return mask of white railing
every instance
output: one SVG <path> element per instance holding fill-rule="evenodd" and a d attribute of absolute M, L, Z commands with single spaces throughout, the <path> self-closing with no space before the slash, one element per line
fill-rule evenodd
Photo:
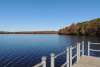
<path fill-rule="evenodd" d="M 44 57 L 46 56 L 42 57 L 41 62 L 33 66 L 34 67 L 42 67 L 40 66 L 45 67 L 46 67 L 46 57 Z"/>
<path fill-rule="evenodd" d="M 66 62 L 60 66 L 63 67 L 68 66 L 69 67 L 69 48 L 66 48 L 66 51 L 63 52 L 58 54 L 58 55 L 55 56 L 56 58 L 64 54 L 65 52 L 66 54 Z M 52 63 L 52 60 L 51 61 Z M 55 66 L 55 65 L 54 64 L 54 66 Z M 52 67 L 52 66 L 51 65 L 51 67 Z"/>
<path fill-rule="evenodd" d="M 72 67 L 73 66 L 72 62 L 74 58 L 77 58 L 76 62 L 77 64 L 80 59 L 81 55 L 80 53 L 82 52 L 82 56 L 84 56 L 84 41 L 81 42 L 83 43 L 76 43 L 78 44 L 72 47 L 72 45 L 69 49 L 69 66 L 66 67 Z M 73 49 L 76 49 L 76 55 L 75 53 L 72 57 L 72 53 Z M 80 48 L 82 45 L 82 49 Z"/>
<path fill-rule="evenodd" d="M 88 56 L 90 56 L 90 51 L 100 52 L 100 50 L 90 48 L 91 44 L 93 46 L 92 44 L 96 45 L 100 45 L 100 43 L 93 43 L 89 41 L 88 44 Z"/>
<path fill-rule="evenodd" d="M 84 56 L 84 41 L 80 42 L 82 43 L 77 43 L 77 45 L 72 46 L 68 48 L 66 48 L 66 50 L 56 55 L 53 53 L 51 53 L 50 63 L 51 61 L 50 66 L 51 67 L 55 67 L 55 59 L 56 59 L 60 56 L 64 54 L 66 54 L 66 62 L 60 66 L 63 67 L 72 67 L 73 66 L 72 62 L 74 58 L 77 58 L 76 63 L 78 63 L 78 61 L 79 61 L 81 56 Z M 46 61 L 46 57 L 45 56 L 41 58 L 41 62 L 33 66 L 34 67 L 48 67 L 45 65 L 47 65 Z M 100 52 L 100 50 L 98 50 L 90 48 L 91 44 L 100 45 L 100 43 L 96 43 L 88 42 L 88 56 L 90 56 L 90 51 L 93 51 Z M 73 49 L 76 49 L 76 54 L 75 54 L 72 56 L 73 51 L 72 53 Z M 82 52 L 82 55 L 79 54 Z M 82 45 L 82 49 L 81 47 Z"/>
<path fill-rule="evenodd" d="M 84 54 L 84 50 L 83 47 L 81 51 L 80 49 L 80 45 L 82 44 L 78 43 L 76 43 L 78 44 L 72 47 L 72 45 L 70 48 L 66 48 L 66 51 L 64 51 L 56 55 L 53 53 L 51 55 L 51 65 L 50 63 L 51 67 L 55 67 L 55 59 L 64 54 L 65 52 L 66 54 L 66 62 L 65 63 L 60 66 L 62 67 L 66 67 L 64 66 L 71 67 L 72 67 L 73 63 L 72 65 L 72 60 L 76 57 L 77 57 L 77 61 L 75 62 L 78 62 L 80 58 L 80 52 L 83 51 L 83 53 L 81 54 Z M 76 52 L 78 53 L 73 56 L 72 55 L 72 50 L 76 48 L 77 49 Z M 83 42 L 82 43 L 83 45 Z M 84 55 L 82 55 L 82 56 L 83 56 Z"/>
<path fill-rule="evenodd" d="M 56 55 L 53 53 L 51 53 L 50 63 L 51 61 L 50 66 L 51 67 L 55 67 L 55 59 L 56 59 L 60 56 L 66 53 L 66 62 L 60 66 L 63 67 L 72 67 L 73 64 L 72 63 L 73 59 L 77 57 L 76 63 L 78 63 L 78 61 L 79 61 L 81 56 L 80 53 L 81 52 L 82 52 L 82 56 L 84 56 L 84 41 L 80 42 L 82 43 L 77 43 L 77 45 L 72 46 L 68 48 L 66 48 L 66 50 Z M 46 57 L 42 57 L 42 59 L 41 63 L 38 64 L 32 67 L 46 67 Z M 76 54 L 72 56 L 72 53 L 73 49 L 76 49 Z M 82 44 L 82 50 L 80 47 Z"/>

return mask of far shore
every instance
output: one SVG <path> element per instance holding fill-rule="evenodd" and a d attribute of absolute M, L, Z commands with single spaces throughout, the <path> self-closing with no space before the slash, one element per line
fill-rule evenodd
<path fill-rule="evenodd" d="M 57 31 L 29 31 L 31 32 L 27 31 L 23 32 L 24 31 L 20 32 L 9 32 L 1 31 L 0 34 L 57 34 Z"/>

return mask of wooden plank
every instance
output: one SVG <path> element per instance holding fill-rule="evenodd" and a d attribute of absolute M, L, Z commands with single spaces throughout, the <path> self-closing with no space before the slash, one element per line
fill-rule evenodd
<path fill-rule="evenodd" d="M 81 57 L 81 58 L 78 63 L 73 65 L 73 67 L 100 67 L 100 58 L 89 56 L 85 56 Z"/>

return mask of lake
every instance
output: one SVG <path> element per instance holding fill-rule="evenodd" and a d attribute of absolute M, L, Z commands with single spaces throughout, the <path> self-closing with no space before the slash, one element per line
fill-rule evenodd
<path fill-rule="evenodd" d="M 89 37 L 79 36 L 67 36 L 63 35 L 49 34 L 1 34 L 0 37 L 0 67 L 33 67 L 31 66 L 40 62 L 42 56 L 47 56 L 48 58 L 48 64 L 50 61 L 49 62 L 50 55 L 52 52 L 56 54 L 61 52 L 65 50 L 67 46 L 68 47 L 72 45 L 74 45 L 78 42 L 80 42 L 84 40 L 86 45 L 87 45 L 87 41 L 96 42 L 100 42 L 100 37 L 91 37 L 87 36 Z M 57 63 L 61 63 L 65 61 L 65 59 L 62 60 L 60 57 L 58 62 L 57 60 Z M 98 53 L 92 53 L 92 55 L 99 56 L 100 58 L 100 54 Z M 87 54 L 87 52 L 84 53 Z"/>

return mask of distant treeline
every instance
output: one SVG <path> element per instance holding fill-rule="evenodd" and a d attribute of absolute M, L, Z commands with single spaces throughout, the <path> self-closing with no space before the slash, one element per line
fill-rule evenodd
<path fill-rule="evenodd" d="M 100 37 L 100 18 L 97 18 L 89 21 L 81 22 L 74 24 L 74 23 L 69 26 L 59 30 L 58 33 L 58 34 L 65 35 L 94 35 L 92 36 L 97 35 L 98 36 L 99 35 Z"/>
<path fill-rule="evenodd" d="M 57 34 L 57 32 L 55 31 L 32 31 L 20 32 L 12 32 L 0 31 L 0 34 Z"/>

